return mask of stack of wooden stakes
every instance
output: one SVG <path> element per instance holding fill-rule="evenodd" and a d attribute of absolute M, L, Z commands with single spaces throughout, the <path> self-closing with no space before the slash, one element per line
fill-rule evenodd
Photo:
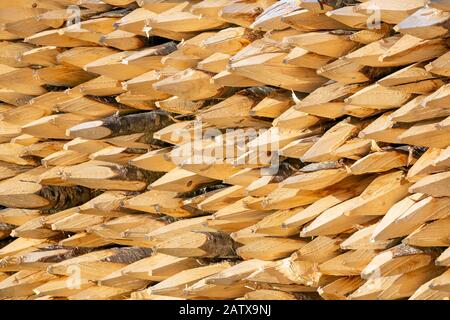
<path fill-rule="evenodd" d="M 0 2 L 0 230 L 0 299 L 429 299 L 450 299 L 450 118 L 450 56 L 447 37 L 450 24 L 450 0 L 372 0 L 368 1 L 268 0 L 9 0 Z"/>

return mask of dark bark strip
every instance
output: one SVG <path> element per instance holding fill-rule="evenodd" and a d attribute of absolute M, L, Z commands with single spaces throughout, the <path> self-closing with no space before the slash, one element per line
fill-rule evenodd
<path fill-rule="evenodd" d="M 400 69 L 397 67 L 375 67 L 365 66 L 365 67 L 361 69 L 361 73 L 363 74 L 371 80 L 369 81 L 376 81 L 386 76 L 391 74 Z"/>
<path fill-rule="evenodd" d="M 179 197 L 184 199 L 188 199 L 205 194 L 209 192 L 210 192 L 222 189 L 231 186 L 229 185 L 214 181 L 214 182 L 209 183 L 202 185 L 194 190 L 187 192 L 179 194 Z"/>
<path fill-rule="evenodd" d="M 131 166 L 117 166 L 112 169 L 117 172 L 117 176 L 113 180 L 139 181 L 143 181 L 149 184 L 153 183 L 155 181 L 161 177 L 166 173 L 162 172 L 155 172 L 138 168 Z"/>
<path fill-rule="evenodd" d="M 348 6 L 359 4 L 359 2 L 355 0 L 320 0 L 318 1 L 321 7 L 321 10 L 324 10 L 324 5 L 328 5 L 333 7 L 336 9 Z"/>
<path fill-rule="evenodd" d="M 166 43 L 154 46 L 154 47 L 148 49 L 152 49 L 156 50 L 149 56 L 165 56 L 177 50 L 177 44 L 173 41 L 171 41 Z"/>
<path fill-rule="evenodd" d="M 206 243 L 199 248 L 208 253 L 207 257 L 214 258 L 234 258 L 237 256 L 236 252 L 237 244 L 228 234 L 221 232 L 211 232 L 195 231 L 195 232 L 204 234 L 207 238 Z"/>
<path fill-rule="evenodd" d="M 36 251 L 39 252 L 45 252 L 52 253 L 52 251 L 58 251 L 64 249 L 65 251 L 61 253 L 56 254 L 47 256 L 36 260 L 35 262 L 50 263 L 56 263 L 76 257 L 82 255 L 86 254 L 95 250 L 95 248 L 73 247 L 65 247 L 58 245 L 53 245 L 41 250 Z"/>
<path fill-rule="evenodd" d="M 137 133 L 145 133 L 145 139 L 146 143 L 151 143 L 153 139 L 153 133 L 173 123 L 172 119 L 166 114 L 160 111 L 151 111 L 151 112 L 132 114 L 121 117 L 114 115 L 103 120 L 103 125 L 101 126 L 108 128 L 112 133 L 107 137 L 110 138 Z"/>
<path fill-rule="evenodd" d="M 280 182 L 291 176 L 300 170 L 304 165 L 304 163 L 297 159 L 288 159 L 283 162 L 280 165 L 277 173 L 274 177 L 273 182 Z"/>
<path fill-rule="evenodd" d="M 443 251 L 442 248 L 423 248 L 413 247 L 405 244 L 401 244 L 396 247 L 392 249 L 392 254 L 394 258 L 419 254 L 424 254 L 431 255 L 434 259 L 440 255 Z"/>
<path fill-rule="evenodd" d="M 149 248 L 131 247 L 125 247 L 121 248 L 113 248 L 115 254 L 101 261 L 115 263 L 130 264 L 150 256 L 153 254 L 153 250 Z"/>
<path fill-rule="evenodd" d="M 72 187 L 62 186 L 49 186 L 45 185 L 47 186 L 43 186 L 38 195 L 46 199 L 50 202 L 48 206 L 41 208 L 42 213 L 54 213 L 74 207 L 85 203 L 93 198 L 98 195 L 97 191 L 87 188 L 79 186 Z"/>
<path fill-rule="evenodd" d="M 259 102 L 265 98 L 269 95 L 275 93 L 277 90 L 271 87 L 265 86 L 261 86 L 257 87 L 252 87 L 244 89 L 238 92 L 237 95 L 247 96 L 250 97 L 255 100 L 256 103 Z"/>

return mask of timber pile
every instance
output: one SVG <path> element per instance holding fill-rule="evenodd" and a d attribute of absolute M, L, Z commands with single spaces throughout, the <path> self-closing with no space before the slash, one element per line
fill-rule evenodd
<path fill-rule="evenodd" d="M 0 2 L 0 206 L 0 299 L 444 299 L 450 298 L 450 56 L 447 37 L 450 24 L 450 0 L 297 1 L 291 0 L 138 0 L 9 0 Z M 254 131 L 255 135 L 242 138 L 241 132 Z M 74 10 L 82 19 L 74 24 Z M 278 170 L 266 170 L 278 161 Z"/>

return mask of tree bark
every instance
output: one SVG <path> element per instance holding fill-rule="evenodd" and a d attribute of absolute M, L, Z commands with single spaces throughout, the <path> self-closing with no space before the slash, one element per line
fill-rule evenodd
<path fill-rule="evenodd" d="M 51 186 L 47 185 L 43 186 L 38 195 L 46 199 L 51 203 L 45 207 L 41 208 L 42 213 L 54 213 L 74 207 L 85 203 L 93 198 L 98 195 L 98 191 L 93 190 L 85 187 L 77 186 L 73 187 L 61 186 Z"/>
<path fill-rule="evenodd" d="M 173 123 L 173 121 L 166 113 L 159 111 L 152 111 L 150 112 L 133 114 L 121 117 L 114 115 L 103 120 L 103 126 L 109 129 L 112 133 L 106 138 L 111 138 L 124 135 L 128 135 L 136 133 L 145 133 L 145 143 L 152 143 L 153 139 L 153 133 Z"/>

